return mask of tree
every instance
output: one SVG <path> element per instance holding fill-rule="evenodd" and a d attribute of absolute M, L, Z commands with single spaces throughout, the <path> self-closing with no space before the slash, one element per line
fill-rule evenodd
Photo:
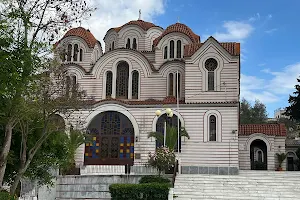
<path fill-rule="evenodd" d="M 240 123 L 243 124 L 255 124 L 266 123 L 268 118 L 267 115 L 266 106 L 258 100 L 256 100 L 254 106 L 251 106 L 251 105 L 247 100 L 243 98 L 240 105 Z"/>
<path fill-rule="evenodd" d="M 300 122 L 300 78 L 298 79 L 297 80 L 298 84 L 295 85 L 295 87 L 296 91 L 292 93 L 296 96 L 294 96 L 290 95 L 289 98 L 288 103 L 289 101 L 290 106 L 286 107 L 286 110 L 285 115 L 289 116 L 291 118 L 289 119 L 296 120 L 294 121 Z"/>
<path fill-rule="evenodd" d="M 12 131 L 20 119 L 25 118 L 29 107 L 26 105 L 28 98 L 28 93 L 32 92 L 34 84 L 34 79 L 37 73 L 44 69 L 44 65 L 47 61 L 48 55 L 51 51 L 50 44 L 55 38 L 59 36 L 62 31 L 69 27 L 74 23 L 90 15 L 92 9 L 88 7 L 84 0 L 74 0 L 70 1 L 66 0 L 2 0 L 0 3 L 0 19 L 1 33 L 0 42 L 1 46 L 0 57 L 0 77 L 1 81 L 0 92 L 0 112 L 1 120 L 5 125 L 5 138 L 1 147 L 0 156 L 0 187 L 2 186 L 9 152 L 11 147 Z M 35 152 L 39 147 L 34 149 Z"/>
<path fill-rule="evenodd" d="M 178 132 L 177 127 L 173 127 L 169 125 L 167 125 L 166 132 L 166 145 L 171 151 L 175 151 L 174 150 L 178 142 Z M 164 144 L 164 135 L 160 132 L 151 132 L 148 134 L 148 138 L 153 137 L 162 144 Z M 180 130 L 180 137 L 185 137 L 189 139 L 191 139 L 190 138 L 185 128 L 183 127 L 181 127 Z"/>

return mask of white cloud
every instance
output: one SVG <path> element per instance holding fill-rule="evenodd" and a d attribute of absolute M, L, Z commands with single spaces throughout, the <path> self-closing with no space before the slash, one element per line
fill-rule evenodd
<path fill-rule="evenodd" d="M 251 101 L 258 99 L 264 103 L 272 103 L 277 102 L 283 99 L 287 99 L 289 94 L 290 94 L 294 91 L 294 87 L 297 83 L 297 79 L 300 75 L 300 62 L 295 64 L 287 66 L 281 71 L 272 71 L 268 68 L 261 70 L 263 72 L 273 76 L 269 79 L 265 79 L 259 78 L 255 76 L 248 76 L 244 74 L 241 74 L 241 97 Z"/>
<path fill-rule="evenodd" d="M 224 23 L 223 26 L 226 30 L 224 33 L 220 32 L 216 32 L 214 35 L 215 38 L 220 41 L 242 41 L 248 37 L 249 37 L 252 32 L 253 32 L 254 28 L 251 24 L 245 22 L 239 21 L 228 21 Z"/>
<path fill-rule="evenodd" d="M 265 33 L 270 34 L 271 34 L 279 29 L 275 28 L 274 28 L 272 29 L 266 30 Z"/>
<path fill-rule="evenodd" d="M 248 19 L 249 22 L 253 22 L 259 20 L 260 20 L 260 15 L 261 14 L 257 13 L 256 14 Z"/>
<path fill-rule="evenodd" d="M 142 20 L 153 22 L 154 17 L 163 14 L 164 12 L 166 0 L 124 0 L 120 1 L 108 0 L 100 0 L 102 1 L 94 0 L 90 0 L 92 5 L 97 8 L 97 9 L 90 19 L 85 22 L 81 25 L 86 28 L 90 29 L 93 34 L 102 44 L 104 49 L 103 39 L 107 31 L 111 28 L 115 27 L 120 26 L 132 20 L 137 20 L 139 16 L 139 9 L 143 10 L 142 11 Z"/>

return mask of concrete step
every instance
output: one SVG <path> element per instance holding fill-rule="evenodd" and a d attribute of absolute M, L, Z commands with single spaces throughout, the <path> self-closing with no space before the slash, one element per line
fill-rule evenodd
<path fill-rule="evenodd" d="M 246 171 L 242 170 L 238 175 L 205 175 L 183 174 L 177 175 L 174 188 L 174 193 L 177 197 L 176 200 L 195 200 L 202 199 L 243 200 L 250 199 L 251 200 L 293 200 L 300 199 L 300 186 L 298 183 L 300 176 L 300 172 L 285 172 L 263 171 Z"/>

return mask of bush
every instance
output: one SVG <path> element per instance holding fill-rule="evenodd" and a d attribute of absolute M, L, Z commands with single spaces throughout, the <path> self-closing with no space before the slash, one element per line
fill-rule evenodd
<path fill-rule="evenodd" d="M 147 183 L 164 183 L 169 184 L 171 181 L 167 178 L 162 177 L 158 176 L 151 175 L 147 176 L 143 176 L 140 180 L 139 182 L 140 184 Z"/>
<path fill-rule="evenodd" d="M 169 170 L 175 165 L 175 155 L 173 150 L 169 150 L 168 148 L 164 147 L 160 147 L 158 148 L 157 148 L 155 153 L 151 154 L 153 153 L 149 152 L 148 159 L 148 164 L 153 167 L 158 169 L 159 173 L 160 176 L 161 172 Z"/>
<path fill-rule="evenodd" d="M 18 199 L 12 196 L 6 191 L 0 191 L 0 200 L 15 200 Z"/>
<path fill-rule="evenodd" d="M 109 190 L 111 195 L 111 199 L 114 200 L 163 200 L 167 200 L 170 186 L 170 184 L 149 183 L 144 183 L 146 184 L 114 184 L 110 185 Z"/>

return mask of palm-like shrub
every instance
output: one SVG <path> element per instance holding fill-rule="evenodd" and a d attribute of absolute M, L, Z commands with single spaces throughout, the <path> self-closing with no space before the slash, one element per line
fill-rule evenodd
<path fill-rule="evenodd" d="M 166 148 L 167 146 L 170 150 L 174 150 L 177 144 L 178 140 L 177 127 L 172 127 L 174 126 L 167 125 L 166 130 Z M 164 134 L 160 132 L 151 132 L 148 134 L 148 138 L 153 137 L 159 142 L 162 144 L 164 143 Z M 189 139 L 190 139 L 189 135 L 184 127 L 181 127 L 179 131 L 180 131 L 180 137 L 185 137 Z"/>
<path fill-rule="evenodd" d="M 287 155 L 288 154 L 282 153 L 276 153 L 276 155 L 278 162 L 278 167 L 281 168 L 282 166 L 283 161 L 286 159 Z"/>

